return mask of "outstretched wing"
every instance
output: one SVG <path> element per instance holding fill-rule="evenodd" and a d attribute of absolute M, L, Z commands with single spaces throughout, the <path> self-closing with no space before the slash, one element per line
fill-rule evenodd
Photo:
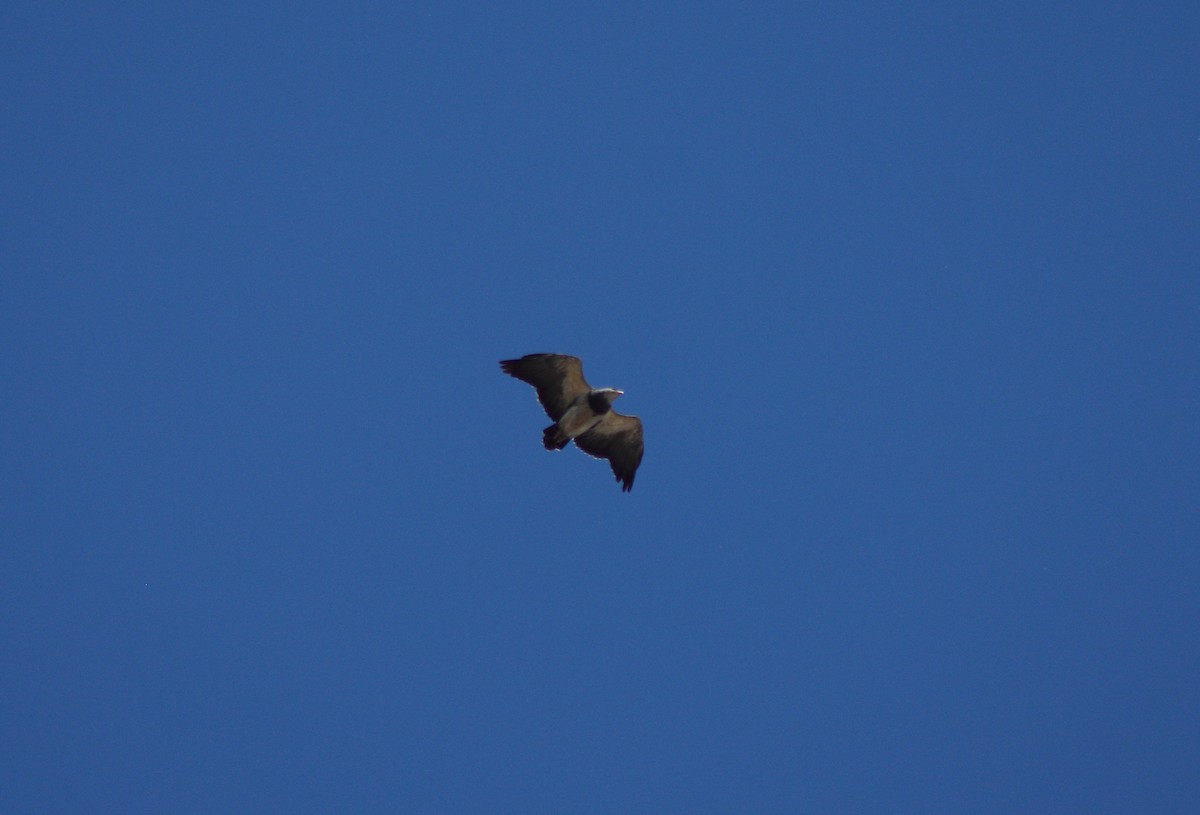
<path fill-rule="evenodd" d="M 575 399 L 591 390 L 583 377 L 581 360 L 573 356 L 554 354 L 530 354 L 518 359 L 500 361 L 500 366 L 504 372 L 535 387 L 539 401 L 551 419 L 558 422 Z"/>
<path fill-rule="evenodd" d="M 640 419 L 610 411 L 605 418 L 587 432 L 575 438 L 576 445 L 591 456 L 608 459 L 616 479 L 622 483 L 622 491 L 630 491 L 644 452 L 643 429 Z"/>

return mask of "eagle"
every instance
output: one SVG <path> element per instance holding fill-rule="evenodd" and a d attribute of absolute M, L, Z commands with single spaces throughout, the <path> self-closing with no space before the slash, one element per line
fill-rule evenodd
<path fill-rule="evenodd" d="M 543 444 L 547 450 L 561 450 L 573 440 L 578 448 L 591 456 L 609 460 L 616 481 L 621 482 L 623 492 L 630 491 L 644 452 L 642 422 L 635 416 L 623 415 L 612 409 L 612 402 L 624 392 L 611 388 L 593 389 L 584 379 L 581 359 L 569 355 L 538 353 L 499 362 L 503 372 L 531 385 L 536 389 L 538 400 L 554 423 L 543 430 Z"/>

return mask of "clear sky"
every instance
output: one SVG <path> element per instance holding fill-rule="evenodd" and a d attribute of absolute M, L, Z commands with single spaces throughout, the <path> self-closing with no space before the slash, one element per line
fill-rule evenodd
<path fill-rule="evenodd" d="M 0 547 L 0 811 L 7 813 L 1187 813 L 1200 810 L 1200 5 L 1177 3 L 97 3 L 16 3 L 1 26 Z M 500 373 L 498 359 L 545 351 L 580 355 L 592 385 L 625 389 L 618 409 L 644 419 L 647 453 L 632 493 L 623 495 L 604 462 L 541 449 L 542 414 L 530 388 Z"/>

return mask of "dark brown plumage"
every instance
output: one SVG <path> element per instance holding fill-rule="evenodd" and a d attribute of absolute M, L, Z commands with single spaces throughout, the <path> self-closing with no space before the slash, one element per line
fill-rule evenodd
<path fill-rule="evenodd" d="M 500 366 L 504 372 L 533 386 L 536 390 L 539 401 L 554 423 L 543 431 L 543 444 L 548 449 L 561 449 L 574 440 L 577 447 L 592 456 L 608 460 L 617 481 L 622 482 L 622 491 L 630 491 L 644 451 L 642 422 L 637 417 L 618 414 L 610 405 L 623 392 L 610 388 L 592 389 L 583 377 L 581 360 L 573 356 L 554 354 L 531 354 L 518 359 L 502 360 Z"/>

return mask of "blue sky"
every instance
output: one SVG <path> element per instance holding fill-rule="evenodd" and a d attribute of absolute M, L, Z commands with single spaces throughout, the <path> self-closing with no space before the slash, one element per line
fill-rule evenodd
<path fill-rule="evenodd" d="M 3 703 L 4 812 L 1193 813 L 1200 804 L 1200 510 L 1200 206 L 1200 106 L 1196 89 L 1200 16 L 1194 4 L 859 4 L 349 4 L 18 4 L 3 29 L 0 363 Z M 580 355 L 591 384 L 625 389 L 619 409 L 644 419 L 647 455 L 630 495 L 582 452 L 541 450 L 542 415 L 529 388 L 499 373 L 497 360 L 541 350 Z"/>

